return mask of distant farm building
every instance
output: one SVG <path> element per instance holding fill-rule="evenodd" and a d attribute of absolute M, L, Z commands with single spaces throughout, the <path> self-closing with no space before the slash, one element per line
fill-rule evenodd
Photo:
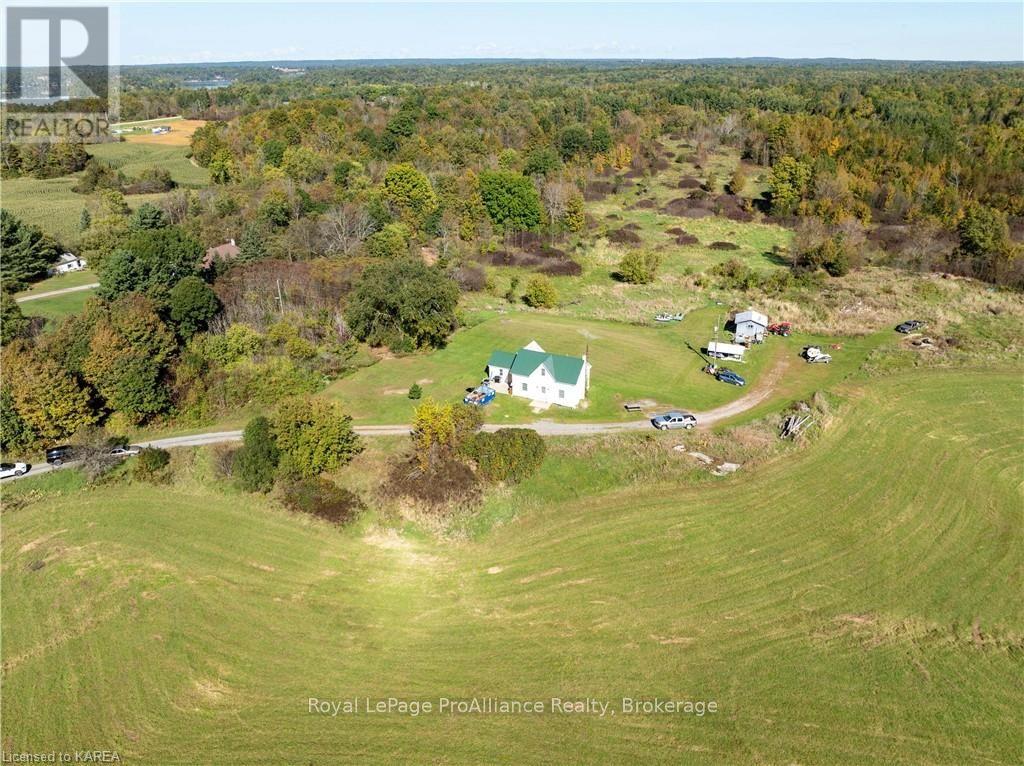
<path fill-rule="evenodd" d="M 585 355 L 578 357 L 547 353 L 535 340 L 516 352 L 494 351 L 487 364 L 487 378 L 500 391 L 537 402 L 555 404 L 568 407 L 576 407 L 585 399 L 589 386 L 591 366 Z"/>
<path fill-rule="evenodd" d="M 229 241 L 221 245 L 207 249 L 203 261 L 203 268 L 208 269 L 212 267 L 216 261 L 230 261 L 239 255 L 240 249 L 236 244 L 234 239 L 230 239 Z"/>
<path fill-rule="evenodd" d="M 47 269 L 49 275 L 55 275 L 78 271 L 85 269 L 87 265 L 86 260 L 75 255 L 69 252 L 65 252 L 59 258 L 55 264 Z"/>
<path fill-rule="evenodd" d="M 737 313 L 734 321 L 735 327 L 734 336 L 736 343 L 762 343 L 768 326 L 768 320 L 767 316 L 748 307 L 748 310 Z"/>
<path fill-rule="evenodd" d="M 151 129 L 151 133 L 157 135 L 166 134 L 171 132 L 171 126 L 161 126 L 155 127 Z"/>

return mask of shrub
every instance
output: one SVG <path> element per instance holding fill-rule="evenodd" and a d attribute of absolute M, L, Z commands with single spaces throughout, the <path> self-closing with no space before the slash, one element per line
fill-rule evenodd
<path fill-rule="evenodd" d="M 267 492 L 272 488 L 280 459 L 280 453 L 268 418 L 261 416 L 251 419 L 243 433 L 244 445 L 236 454 L 232 473 L 237 476 L 239 487 L 250 492 Z"/>
<path fill-rule="evenodd" d="M 558 302 L 558 294 L 552 282 L 546 276 L 538 275 L 530 278 L 528 282 L 524 294 L 523 299 L 526 304 L 535 308 L 551 308 L 556 306 Z"/>
<path fill-rule="evenodd" d="M 408 392 L 408 398 L 412 400 L 419 400 L 422 396 L 422 389 L 417 383 L 413 383 Z"/>
<path fill-rule="evenodd" d="M 336 525 L 343 525 L 352 521 L 365 506 L 360 498 L 354 493 L 347 489 L 339 487 L 329 480 L 318 477 L 297 479 L 286 483 L 283 489 L 283 502 L 290 510 L 316 516 Z"/>
<path fill-rule="evenodd" d="M 164 482 L 168 478 L 164 472 L 170 461 L 170 453 L 165 449 L 147 447 L 142 450 L 136 459 L 133 475 L 136 479 L 153 483 Z"/>
<path fill-rule="evenodd" d="M 656 274 L 661 262 L 660 255 L 652 252 L 632 251 L 625 255 L 619 265 L 619 275 L 622 281 L 634 284 L 648 284 L 654 281 Z"/>
<path fill-rule="evenodd" d="M 359 440 L 352 427 L 351 417 L 345 414 L 338 403 L 319 398 L 295 397 L 281 402 L 273 419 L 273 431 L 281 456 L 280 465 L 284 472 L 309 478 L 313 477 L 326 470 L 331 470 L 350 461 L 362 449 Z"/>
<path fill-rule="evenodd" d="M 489 480 L 516 483 L 534 474 L 540 466 L 546 453 L 546 446 L 543 440 L 534 430 L 524 429 L 504 428 L 492 433 L 483 432 L 475 434 L 466 444 L 465 452 L 476 461 L 480 474 Z"/>

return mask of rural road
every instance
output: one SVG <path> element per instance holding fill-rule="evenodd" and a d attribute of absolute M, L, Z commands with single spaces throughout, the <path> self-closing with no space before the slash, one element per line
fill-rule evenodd
<path fill-rule="evenodd" d="M 586 436 L 613 433 L 638 431 L 652 429 L 650 419 L 657 412 L 652 408 L 650 412 L 645 412 L 644 419 L 620 422 L 590 423 L 568 423 L 543 420 L 517 424 L 486 423 L 481 430 L 492 432 L 505 427 L 529 428 L 544 436 Z M 772 393 L 777 382 L 788 365 L 788 361 L 781 361 L 774 366 L 762 380 L 758 388 L 731 402 L 703 413 L 695 412 L 699 429 L 706 429 L 720 422 L 749 410 L 766 400 Z M 168 449 L 201 446 L 242 440 L 242 430 L 235 430 L 177 436 L 136 443 L 140 446 Z M 367 437 L 408 435 L 410 431 L 410 425 L 400 424 L 396 425 L 357 425 L 353 428 L 358 435 Z M 24 477 L 15 477 L 11 480 L 36 476 L 54 470 L 52 466 L 45 464 L 34 465 Z M 671 408 L 663 407 L 659 411 Z"/>
<path fill-rule="evenodd" d="M 66 288 L 58 290 L 50 291 L 27 295 L 22 297 L 16 298 L 16 302 L 20 303 L 62 295 L 72 293 L 94 289 L 100 287 L 98 282 L 89 284 Z"/>

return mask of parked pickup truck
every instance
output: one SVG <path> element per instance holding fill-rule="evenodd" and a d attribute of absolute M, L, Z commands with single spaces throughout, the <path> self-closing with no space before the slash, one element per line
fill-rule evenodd
<path fill-rule="evenodd" d="M 480 385 L 464 397 L 463 402 L 467 404 L 479 406 L 484 406 L 488 404 L 495 398 L 496 391 L 488 385 Z"/>

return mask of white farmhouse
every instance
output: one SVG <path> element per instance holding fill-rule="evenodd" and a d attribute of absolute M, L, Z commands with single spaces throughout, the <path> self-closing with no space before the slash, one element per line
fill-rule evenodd
<path fill-rule="evenodd" d="M 52 276 L 65 273 L 83 270 L 87 264 L 86 260 L 66 251 L 60 256 L 55 264 L 47 269 L 48 274 Z"/>
<path fill-rule="evenodd" d="M 591 366 L 585 355 L 581 357 L 568 356 L 548 353 L 534 340 L 516 352 L 494 351 L 487 364 L 487 375 L 490 382 L 496 385 L 497 390 L 538 402 L 555 404 L 568 407 L 575 407 L 585 399 L 589 386 Z"/>
<path fill-rule="evenodd" d="M 748 307 L 748 310 L 737 313 L 734 321 L 735 327 L 734 339 L 738 343 L 758 343 L 763 342 L 768 324 L 767 316 Z"/>

